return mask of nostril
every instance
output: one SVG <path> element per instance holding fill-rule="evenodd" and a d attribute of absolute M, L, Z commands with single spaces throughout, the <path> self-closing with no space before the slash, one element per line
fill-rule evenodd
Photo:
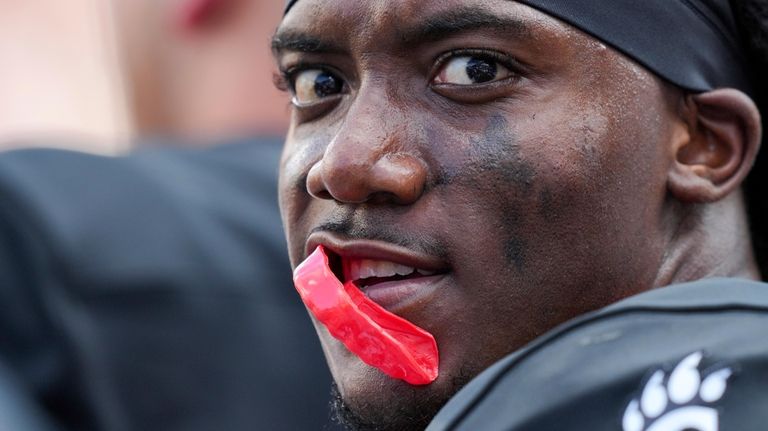
<path fill-rule="evenodd" d="M 334 199 L 332 195 L 328 192 L 325 190 L 320 190 L 322 191 L 314 192 L 310 192 L 311 195 L 317 199 L 330 200 Z"/>
<path fill-rule="evenodd" d="M 352 157 L 348 154 L 328 158 L 317 162 L 309 171 L 307 177 L 307 189 L 310 195 L 318 199 L 357 204 L 364 203 L 407 205 L 411 204 L 419 199 L 425 188 L 428 170 L 425 162 L 419 158 L 407 153 L 389 153 L 380 155 L 370 163 L 362 163 L 360 158 Z"/>
<path fill-rule="evenodd" d="M 378 184 L 378 190 L 375 191 L 392 196 L 394 201 L 399 204 L 409 204 L 414 202 L 419 199 L 425 188 L 427 177 L 427 168 L 423 160 L 409 154 L 390 154 L 382 158 L 377 162 L 372 171 L 372 176 Z"/>
<path fill-rule="evenodd" d="M 307 176 L 306 183 L 307 190 L 311 196 L 320 199 L 331 199 L 333 198 L 330 193 L 326 188 L 323 177 L 322 169 L 323 169 L 321 160 L 311 167 Z"/>

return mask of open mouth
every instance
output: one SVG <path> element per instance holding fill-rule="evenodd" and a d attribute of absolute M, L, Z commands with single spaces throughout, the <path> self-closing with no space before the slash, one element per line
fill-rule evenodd
<path fill-rule="evenodd" d="M 444 287 L 451 269 L 442 259 L 393 244 L 366 240 L 342 241 L 330 236 L 317 234 L 308 241 L 308 252 L 320 245 L 324 245 L 330 267 L 336 277 L 344 284 L 350 283 L 357 287 L 366 296 L 391 312 L 404 311 L 418 304 L 427 304 L 433 296 Z"/>
<path fill-rule="evenodd" d="M 330 267 L 338 279 L 343 283 L 351 282 L 367 295 L 376 290 L 391 289 L 396 289 L 431 281 L 440 276 L 444 275 L 447 271 L 421 268 L 410 266 L 404 264 L 382 259 L 378 259 L 354 257 L 346 257 L 327 249 Z"/>
<path fill-rule="evenodd" d="M 368 287 L 374 286 L 383 283 L 410 280 L 437 275 L 440 271 L 429 270 L 405 265 L 385 260 L 358 258 L 349 257 L 345 258 L 333 252 L 328 251 L 329 263 L 332 270 L 339 280 L 344 283 L 351 281 L 359 288 L 363 290 Z"/>
<path fill-rule="evenodd" d="M 388 282 L 393 282 L 416 279 L 435 275 L 437 272 L 412 267 L 388 261 L 367 259 L 342 259 L 342 281 L 353 281 L 356 286 L 363 290 L 369 287 Z"/>
<path fill-rule="evenodd" d="M 346 346 L 349 351 L 357 356 L 365 363 L 377 368 L 391 377 L 403 380 L 413 385 L 426 385 L 438 378 L 439 364 L 439 354 L 434 335 L 391 310 L 383 309 L 386 305 L 361 292 L 352 282 L 352 278 L 342 286 L 338 276 L 332 272 L 331 264 L 351 277 L 357 277 L 361 280 L 376 278 L 388 278 L 400 276 L 409 272 L 419 274 L 414 268 L 386 261 L 367 259 L 348 259 L 345 264 L 337 255 L 333 255 L 321 244 L 294 270 L 294 280 L 297 291 L 317 323 L 324 325 L 328 333 Z M 404 302 L 395 298 L 395 302 Z"/>

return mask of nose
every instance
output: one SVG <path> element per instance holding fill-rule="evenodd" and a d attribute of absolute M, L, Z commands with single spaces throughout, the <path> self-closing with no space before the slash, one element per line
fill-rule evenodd
<path fill-rule="evenodd" d="M 377 100 L 363 108 L 348 110 L 346 119 L 320 159 L 310 169 L 307 179 L 307 189 L 313 197 L 351 204 L 372 203 L 390 203 L 400 205 L 408 205 L 417 201 L 424 191 L 428 173 L 427 164 L 411 146 L 418 140 L 408 134 L 410 129 L 405 122 L 397 124 L 390 119 L 403 116 L 385 112 L 381 108 L 383 100 Z"/>

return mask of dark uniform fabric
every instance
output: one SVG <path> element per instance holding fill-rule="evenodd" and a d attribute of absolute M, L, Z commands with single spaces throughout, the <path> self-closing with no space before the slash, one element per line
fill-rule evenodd
<path fill-rule="evenodd" d="M 43 425 L 22 426 L 24 416 L 8 414 L 10 405 L 24 405 L 30 412 L 45 412 L 43 420 L 61 430 L 184 430 L 321 430 L 328 421 L 329 376 L 314 330 L 294 289 L 276 202 L 276 173 L 281 143 L 253 141 L 226 145 L 210 150 L 150 149 L 125 157 L 109 158 L 55 150 L 20 151 L 0 155 L 0 430 L 41 430 Z"/>
<path fill-rule="evenodd" d="M 649 430 L 682 431 L 689 429 L 704 431 L 728 430 L 741 431 L 765 430 L 768 421 L 768 284 L 730 279 L 713 279 L 650 291 L 563 325 L 504 359 L 478 377 L 448 403 L 427 430 L 483 430 L 536 431 L 547 430 L 634 431 Z"/>

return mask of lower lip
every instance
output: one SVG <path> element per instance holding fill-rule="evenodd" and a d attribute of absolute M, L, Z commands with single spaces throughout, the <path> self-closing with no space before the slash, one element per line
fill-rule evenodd
<path fill-rule="evenodd" d="M 441 284 L 446 279 L 446 274 L 430 276 L 397 281 L 384 282 L 360 289 L 370 299 L 389 311 L 396 313 L 405 311 L 410 308 L 417 307 L 428 301 L 433 294 L 437 291 Z"/>

